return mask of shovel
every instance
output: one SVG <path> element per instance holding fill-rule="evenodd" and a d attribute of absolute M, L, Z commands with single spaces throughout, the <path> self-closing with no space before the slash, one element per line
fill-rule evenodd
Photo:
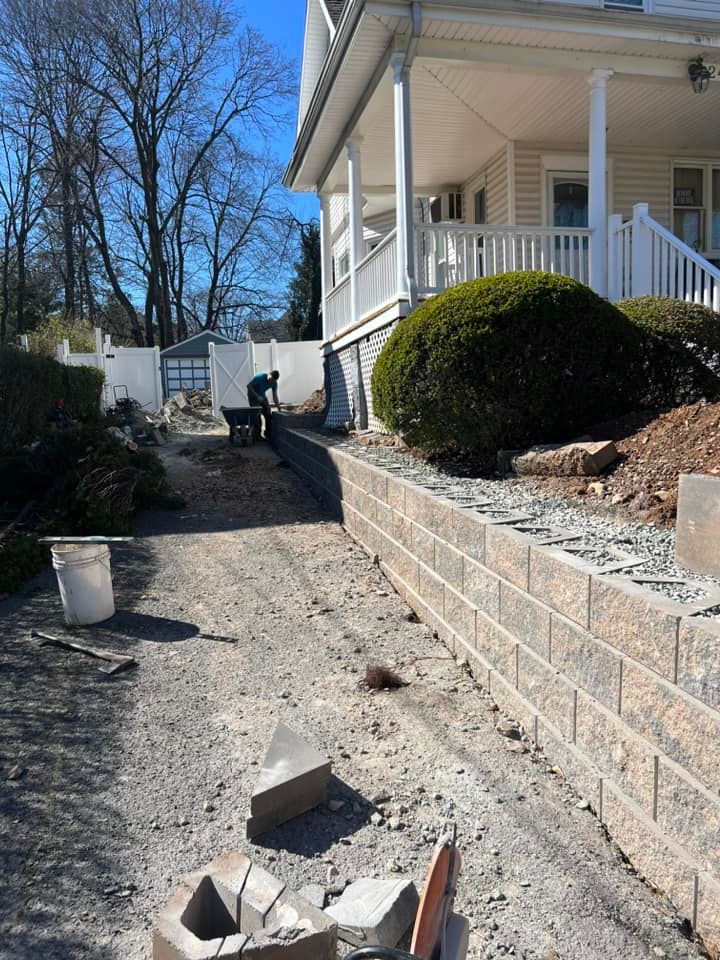
<path fill-rule="evenodd" d="M 136 660 L 131 656 L 118 654 L 107 651 L 85 646 L 32 629 L 30 633 L 31 638 L 37 638 L 41 640 L 40 646 L 55 646 L 81 653 L 94 658 L 106 661 L 107 665 L 100 666 L 99 670 L 106 674 L 112 675 L 137 664 Z"/>

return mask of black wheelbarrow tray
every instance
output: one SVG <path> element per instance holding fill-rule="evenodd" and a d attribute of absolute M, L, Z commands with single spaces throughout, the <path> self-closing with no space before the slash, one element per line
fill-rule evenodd
<path fill-rule="evenodd" d="M 256 440 L 260 435 L 262 406 L 247 406 L 229 407 L 221 407 L 221 411 L 229 427 L 229 439 L 230 443 L 234 443 L 237 432 L 237 428 L 241 426 L 246 426 L 250 427 Z"/>

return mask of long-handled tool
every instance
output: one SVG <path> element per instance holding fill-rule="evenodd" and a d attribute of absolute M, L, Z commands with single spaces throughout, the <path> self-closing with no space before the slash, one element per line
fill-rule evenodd
<path fill-rule="evenodd" d="M 137 665 L 135 658 L 128 655 L 123 655 L 85 646 L 32 629 L 30 633 L 31 638 L 37 638 L 41 640 L 41 646 L 56 646 L 78 652 L 94 658 L 106 661 L 108 665 L 100 666 L 99 671 L 111 675 Z"/>

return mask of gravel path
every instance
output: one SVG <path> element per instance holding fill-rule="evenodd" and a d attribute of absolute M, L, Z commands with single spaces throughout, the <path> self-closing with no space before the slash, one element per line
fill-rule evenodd
<path fill-rule="evenodd" d="M 0 955 L 20 960 L 148 959 L 152 918 L 182 876 L 223 851 L 241 848 L 296 888 L 311 880 L 334 887 L 362 875 L 402 874 L 422 878 L 438 831 L 449 818 L 456 820 L 464 858 L 457 907 L 472 918 L 471 958 L 523 957 L 527 960 L 635 960 L 702 957 L 668 903 L 639 880 L 571 790 L 542 760 L 494 731 L 499 716 L 474 682 L 409 610 L 365 556 L 267 449 L 226 451 L 218 437 L 194 437 L 163 449 L 175 480 L 192 498 L 187 510 L 141 517 L 136 544 L 113 553 L 118 614 L 104 625 L 78 631 L 83 640 L 135 654 L 140 668 L 109 680 L 90 660 L 54 649 L 35 650 L 26 638 L 31 626 L 66 634 L 51 572 L 35 580 L 23 594 L 0 604 L 3 632 L 0 707 L 1 776 Z M 336 776 L 330 795 L 345 802 L 341 810 L 318 809 L 249 845 L 243 838 L 244 815 L 254 779 L 275 722 L 282 719 L 329 754 Z M 368 662 L 394 666 L 410 684 L 392 693 L 369 694 L 357 684 Z M 16 763 L 26 770 L 19 780 L 5 779 Z M 369 821 L 378 808 L 386 820 L 380 827 Z"/>

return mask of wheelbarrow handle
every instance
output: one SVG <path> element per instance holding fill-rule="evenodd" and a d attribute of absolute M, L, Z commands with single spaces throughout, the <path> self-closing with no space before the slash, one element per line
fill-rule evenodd
<path fill-rule="evenodd" d="M 379 946 L 366 946 L 353 951 L 345 956 L 344 960 L 418 960 L 417 956 L 397 949 Z"/>

